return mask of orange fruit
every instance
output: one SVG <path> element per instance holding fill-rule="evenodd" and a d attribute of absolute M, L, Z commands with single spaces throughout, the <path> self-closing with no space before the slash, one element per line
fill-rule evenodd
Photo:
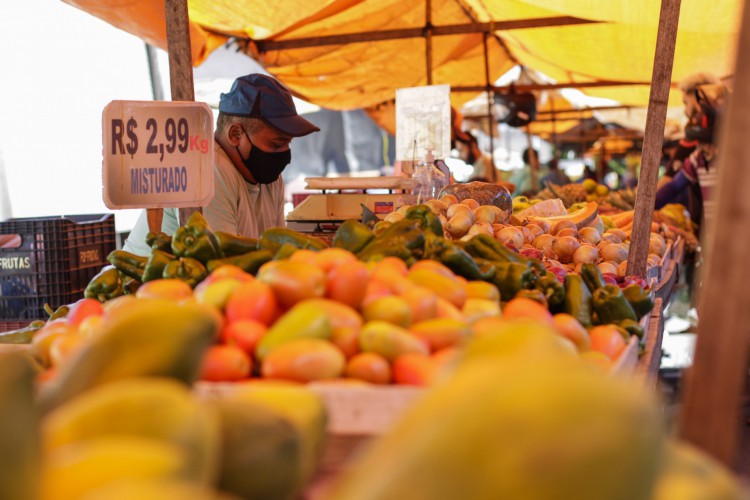
<path fill-rule="evenodd" d="M 90 316 L 103 316 L 103 307 L 101 302 L 93 298 L 84 298 L 73 304 L 67 316 L 67 322 L 75 326 L 79 326 L 83 321 L 85 319 Z"/>
<path fill-rule="evenodd" d="M 581 323 L 572 315 L 565 313 L 558 313 L 553 316 L 553 320 L 557 331 L 562 335 L 572 341 L 576 346 L 579 352 L 585 352 L 590 350 L 591 344 L 589 333 Z"/>
<path fill-rule="evenodd" d="M 136 298 L 155 298 L 168 299 L 177 301 L 182 299 L 191 298 L 193 294 L 193 289 L 184 281 L 174 278 L 168 279 L 158 279 L 142 284 L 135 293 Z"/>
<path fill-rule="evenodd" d="M 466 286 L 467 298 L 471 298 L 493 300 L 499 302 L 500 300 L 500 294 L 497 286 L 492 283 L 481 281 L 469 281 Z"/>
<path fill-rule="evenodd" d="M 457 275 L 446 266 L 438 261 L 430 260 L 420 260 L 413 264 L 409 269 L 409 273 L 420 270 L 425 270 L 437 273 L 454 280 L 457 278 Z"/>
<path fill-rule="evenodd" d="M 251 319 L 241 319 L 236 321 L 229 323 L 223 328 L 220 337 L 226 343 L 230 345 L 235 345 L 252 357 L 255 351 L 256 346 L 259 340 L 266 334 L 268 327 L 259 321 Z"/>
<path fill-rule="evenodd" d="M 626 343 L 620 331 L 613 325 L 600 325 L 592 328 L 589 333 L 591 344 L 591 350 L 605 354 L 610 360 L 615 361 L 626 347 Z"/>
<path fill-rule="evenodd" d="M 314 264 L 315 265 L 327 274 L 338 266 L 352 262 L 360 262 L 354 254 L 347 250 L 333 247 L 335 248 L 327 248 L 315 253 Z"/>
<path fill-rule="evenodd" d="M 284 308 L 288 308 L 305 299 L 323 297 L 325 293 L 326 283 L 326 275 L 321 269 L 304 263 L 285 260 L 267 262 L 257 272 L 257 280 L 269 285 L 273 291 L 278 301 Z"/>
<path fill-rule="evenodd" d="M 402 293 L 401 297 L 410 307 L 412 318 L 412 322 L 418 322 L 434 318 L 437 314 L 437 296 L 433 291 L 421 286 L 415 286 Z"/>
<path fill-rule="evenodd" d="M 369 273 L 366 264 L 356 260 L 349 262 L 345 262 L 336 266 L 327 273 L 325 296 L 331 299 L 348 305 L 356 309 L 360 307 L 366 295 L 369 281 Z"/>
<path fill-rule="evenodd" d="M 49 359 L 52 367 L 58 367 L 69 357 L 81 348 L 82 348 L 85 343 L 85 338 L 77 334 L 74 333 L 55 336 L 51 341 L 49 347 Z"/>
<path fill-rule="evenodd" d="M 397 357 L 393 362 L 392 370 L 393 372 L 393 379 L 396 384 L 420 386 L 428 386 L 433 380 L 437 370 L 437 364 L 433 358 L 428 357 L 417 354 L 404 354 Z"/>
<path fill-rule="evenodd" d="M 341 351 L 331 343 L 325 340 L 314 338 L 299 338 L 280 345 L 274 349 L 263 359 L 262 368 L 263 377 L 288 380 L 299 382 L 311 382 L 317 380 L 336 378 L 342 374 L 346 363 L 345 358 Z"/>
<path fill-rule="evenodd" d="M 384 357 L 376 353 L 370 352 L 362 352 L 352 357 L 347 363 L 345 370 L 345 376 L 376 384 L 388 384 L 391 380 L 391 370 L 390 365 Z"/>
<path fill-rule="evenodd" d="M 377 320 L 384 321 L 400 326 L 405 327 L 410 325 L 412 321 L 411 307 L 408 302 L 399 296 L 386 296 L 374 300 L 366 304 L 362 310 L 362 316 L 366 322 Z"/>

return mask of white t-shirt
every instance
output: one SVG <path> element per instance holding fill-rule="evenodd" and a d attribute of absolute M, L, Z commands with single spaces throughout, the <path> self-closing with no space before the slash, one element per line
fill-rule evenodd
<path fill-rule="evenodd" d="M 202 211 L 212 231 L 221 231 L 242 236 L 257 238 L 261 232 L 273 227 L 281 227 L 285 225 L 283 210 L 284 204 L 284 187 L 282 177 L 270 184 L 251 184 L 244 179 L 219 144 L 215 142 L 214 189 L 214 197 Z M 123 247 L 125 251 L 144 256 L 150 255 L 150 249 L 145 241 L 149 230 L 145 209 L 138 219 Z M 161 230 L 171 236 L 179 226 L 177 209 L 165 208 Z"/>

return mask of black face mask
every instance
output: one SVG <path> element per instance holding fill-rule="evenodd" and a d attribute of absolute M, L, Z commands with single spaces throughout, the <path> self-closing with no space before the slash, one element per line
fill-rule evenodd
<path fill-rule="evenodd" d="M 243 132 L 252 146 L 252 148 L 247 159 L 243 158 L 237 147 L 236 148 L 245 166 L 250 172 L 255 180 L 261 184 L 269 184 L 275 182 L 279 177 L 285 168 L 291 161 L 291 150 L 270 153 L 262 150 L 254 144 L 253 144 L 243 127 Z"/>

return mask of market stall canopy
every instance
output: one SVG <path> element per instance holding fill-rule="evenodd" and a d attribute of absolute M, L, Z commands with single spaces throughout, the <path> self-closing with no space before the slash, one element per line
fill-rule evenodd
<path fill-rule="evenodd" d="M 430 16 L 431 30 L 426 29 L 425 1 L 383 0 L 286 0 L 282 2 L 263 2 L 251 0 L 189 0 L 193 63 L 198 66 L 212 50 L 231 39 L 305 100 L 334 110 L 370 107 L 393 99 L 396 88 L 427 84 L 426 34 L 430 33 L 432 82 L 457 86 L 483 86 L 496 79 L 516 63 L 531 67 L 562 83 L 599 82 L 606 86 L 586 89 L 588 94 L 608 97 L 624 103 L 640 105 L 647 104 L 657 30 L 660 1 L 645 0 L 431 0 Z M 741 1 L 737 0 L 683 0 L 672 81 L 676 82 L 699 69 L 724 76 L 732 73 Z M 164 0 L 63 0 L 159 47 L 166 48 Z M 455 34 L 439 33 L 439 27 L 472 25 L 478 28 L 472 33 L 464 29 Z M 467 92 L 454 95 L 454 105 L 458 105 L 476 95 Z M 487 49 L 490 70 L 485 72 L 484 31 L 489 31 Z M 679 93 L 674 91 L 670 102 L 679 105 Z M 378 41 L 371 41 L 384 31 L 392 33 Z M 613 82 L 637 83 L 641 85 L 612 86 Z M 526 20 L 536 20 L 531 28 Z"/>

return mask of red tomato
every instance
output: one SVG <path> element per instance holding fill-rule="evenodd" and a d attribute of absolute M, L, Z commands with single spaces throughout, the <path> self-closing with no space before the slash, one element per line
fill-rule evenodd
<path fill-rule="evenodd" d="M 348 305 L 356 309 L 360 307 L 365 297 L 368 288 L 369 274 L 366 264 L 359 261 L 351 261 L 342 263 L 332 268 L 328 273 L 326 279 L 326 287 L 325 296 L 331 299 Z"/>
<path fill-rule="evenodd" d="M 255 353 L 255 348 L 258 342 L 267 332 L 267 326 L 258 321 L 250 319 L 244 319 L 235 321 L 226 325 L 222 331 L 221 337 L 223 341 L 230 345 L 235 345 L 251 356 Z"/>
<path fill-rule="evenodd" d="M 230 345 L 211 345 L 205 353 L 203 359 L 199 378 L 202 380 L 218 382 L 219 381 L 234 381 L 243 379 L 249 377 L 252 367 L 252 363 L 251 359 L 243 350 L 238 347 Z"/>
<path fill-rule="evenodd" d="M 101 316 L 103 313 L 103 307 L 101 302 L 93 298 L 84 298 L 73 304 L 67 316 L 67 320 L 71 325 L 79 326 L 83 320 L 90 316 Z"/>
<path fill-rule="evenodd" d="M 253 280 L 242 284 L 234 290 L 226 304 L 225 309 L 226 320 L 230 323 L 243 319 L 252 319 L 260 322 L 268 326 L 279 317 L 279 307 L 274 293 L 270 286 L 258 280 Z"/>

